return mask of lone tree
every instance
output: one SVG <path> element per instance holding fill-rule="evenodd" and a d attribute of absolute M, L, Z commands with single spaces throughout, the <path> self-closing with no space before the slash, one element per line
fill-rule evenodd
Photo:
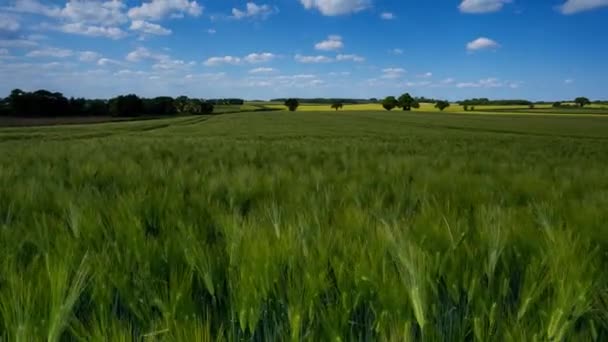
<path fill-rule="evenodd" d="M 331 105 L 331 108 L 336 110 L 337 112 L 338 110 L 343 108 L 343 104 L 340 102 L 336 102 Z"/>
<path fill-rule="evenodd" d="M 410 111 L 412 107 L 413 108 L 419 108 L 419 103 L 408 93 L 404 93 L 406 94 L 401 95 L 398 100 L 398 107 L 400 107 L 405 111 Z"/>
<path fill-rule="evenodd" d="M 592 104 L 588 98 L 584 97 L 577 97 L 574 101 L 578 106 L 582 108 L 583 107 L 586 105 Z"/>
<path fill-rule="evenodd" d="M 284 104 L 291 112 L 296 111 L 299 106 L 299 102 L 298 100 L 294 98 L 289 98 L 291 99 L 287 99 Z"/>
<path fill-rule="evenodd" d="M 396 98 L 393 96 L 387 96 L 382 102 L 382 107 L 388 111 L 392 111 L 391 110 L 398 106 L 398 102 Z"/>
<path fill-rule="evenodd" d="M 447 101 L 440 100 L 442 101 L 437 101 L 435 105 L 435 108 L 437 108 L 441 111 L 442 111 L 450 106 L 450 103 Z"/>
<path fill-rule="evenodd" d="M 562 103 L 561 105 L 561 102 L 554 102 L 552 105 L 553 108 L 556 108 L 561 107 Z"/>

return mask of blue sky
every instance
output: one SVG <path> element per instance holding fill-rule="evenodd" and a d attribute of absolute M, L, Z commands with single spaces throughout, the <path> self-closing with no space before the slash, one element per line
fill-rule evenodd
<path fill-rule="evenodd" d="M 522 98 L 537 100 L 568 99 L 583 95 L 595 99 L 608 99 L 608 0 L 254 0 L 144 0 L 0 0 L 0 96 L 5 96 L 14 88 L 33 90 L 42 88 L 62 92 L 66 95 L 105 98 L 125 93 L 134 93 L 144 96 L 240 97 L 250 99 L 267 99 L 277 97 L 381 97 L 409 92 L 415 95 L 455 100 L 469 97 Z"/>

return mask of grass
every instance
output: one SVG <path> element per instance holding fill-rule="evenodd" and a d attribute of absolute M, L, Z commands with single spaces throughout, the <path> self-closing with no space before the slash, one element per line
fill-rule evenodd
<path fill-rule="evenodd" d="M 205 341 L 218 340 L 453 340 L 457 341 L 608 340 L 608 228 L 608 143 L 608 118 L 596 116 L 482 115 L 349 111 L 344 112 L 246 113 L 107 124 L 0 129 L 0 341 L 118 340 Z"/>

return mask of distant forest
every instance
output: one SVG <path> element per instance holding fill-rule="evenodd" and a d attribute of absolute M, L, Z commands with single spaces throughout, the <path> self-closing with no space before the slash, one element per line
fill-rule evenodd
<path fill-rule="evenodd" d="M 180 114 L 212 114 L 215 105 L 243 105 L 245 100 L 236 98 L 220 99 L 195 99 L 182 96 L 175 98 L 164 96 L 152 98 L 141 98 L 133 94 L 118 96 L 109 100 L 101 99 L 67 98 L 61 93 L 44 90 L 39 90 L 32 92 L 23 91 L 19 89 L 14 89 L 7 98 L 0 99 L 0 116 L 46 117 L 77 116 L 109 116 L 124 117 L 149 116 L 164 116 Z"/>

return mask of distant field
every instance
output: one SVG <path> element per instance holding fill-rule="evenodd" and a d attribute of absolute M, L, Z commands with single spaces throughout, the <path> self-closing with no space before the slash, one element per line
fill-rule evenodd
<path fill-rule="evenodd" d="M 489 112 L 504 113 L 523 113 L 562 114 L 608 114 L 608 106 L 592 105 L 582 109 L 576 108 L 565 108 L 555 109 L 550 105 L 535 105 L 535 109 L 530 109 L 529 106 L 475 106 L 475 111 L 470 113 L 474 113 L 478 112 L 485 113 Z M 338 111 L 385 111 L 381 104 L 346 104 Z M 297 111 L 332 111 L 330 105 L 326 104 L 316 104 L 302 103 Z M 430 103 L 422 103 L 419 109 L 413 109 L 414 112 L 440 112 Z M 443 112 L 465 112 L 462 106 L 453 104 Z M 281 109 L 285 109 L 284 105 L 276 103 L 265 104 L 262 102 L 255 103 L 270 108 Z M 401 111 L 398 107 L 392 111 Z"/>
<path fill-rule="evenodd" d="M 301 112 L 256 112 L 97 124 L 0 129 L 0 341 L 218 341 L 365 341 L 604 341 L 608 340 L 608 158 L 608 117 L 599 115 L 564 115 L 430 113 L 429 105 L 411 113 L 379 111 L 376 105 L 346 106 L 344 112 L 312 111 L 319 106 L 304 105 Z M 261 107 L 259 103 L 244 106 L 251 111 Z"/>

